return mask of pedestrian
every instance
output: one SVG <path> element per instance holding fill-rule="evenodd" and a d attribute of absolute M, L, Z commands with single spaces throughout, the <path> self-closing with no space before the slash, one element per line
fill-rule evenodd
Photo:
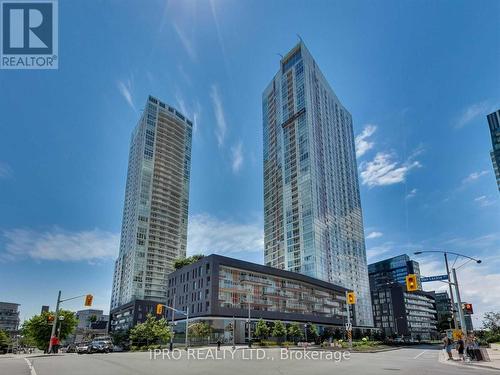
<path fill-rule="evenodd" d="M 220 337 L 217 341 L 217 350 L 220 350 L 221 342 Z"/>
<path fill-rule="evenodd" d="M 461 336 L 457 343 L 457 350 L 459 355 L 459 359 L 462 361 L 464 361 L 464 353 L 465 345 L 464 341 L 462 337 Z"/>
<path fill-rule="evenodd" d="M 59 338 L 58 340 L 57 336 L 52 336 L 50 342 L 51 340 L 52 352 L 54 354 L 58 353 L 58 351 L 60 343 Z"/>
<path fill-rule="evenodd" d="M 466 351 L 467 357 L 471 359 L 471 360 L 475 360 L 476 358 L 474 350 L 475 348 L 475 339 L 473 335 L 469 335 L 466 342 Z"/>
<path fill-rule="evenodd" d="M 450 338 L 446 335 L 445 335 L 443 340 L 444 348 L 448 356 L 447 360 L 453 360 L 452 351 L 452 344 L 453 344 Z"/>

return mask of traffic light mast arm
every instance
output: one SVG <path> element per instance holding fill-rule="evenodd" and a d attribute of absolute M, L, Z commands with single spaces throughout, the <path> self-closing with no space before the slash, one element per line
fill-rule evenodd
<path fill-rule="evenodd" d="M 65 299 L 63 299 L 59 301 L 60 303 L 75 299 L 87 296 L 87 294 L 83 294 L 85 295 L 80 295 L 78 296 Z"/>
<path fill-rule="evenodd" d="M 184 311 L 176 309 L 172 307 L 165 304 L 158 303 L 157 306 L 160 305 L 171 310 L 182 314 L 186 316 L 188 315 L 188 313 Z"/>

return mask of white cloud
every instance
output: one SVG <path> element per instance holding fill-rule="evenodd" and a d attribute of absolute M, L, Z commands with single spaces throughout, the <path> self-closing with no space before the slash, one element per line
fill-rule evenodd
<path fill-rule="evenodd" d="M 374 142 L 369 141 L 368 138 L 372 136 L 377 129 L 377 125 L 367 124 L 364 128 L 361 134 L 357 135 L 355 139 L 356 157 L 360 157 L 364 155 L 368 151 L 373 148 Z"/>
<path fill-rule="evenodd" d="M 222 101 L 220 97 L 218 89 L 216 85 L 212 85 L 211 90 L 210 96 L 212 100 L 213 104 L 213 109 L 215 114 L 216 122 L 216 128 L 215 133 L 219 147 L 223 146 L 227 130 L 227 126 L 225 118 L 223 106 Z"/>
<path fill-rule="evenodd" d="M 496 202 L 496 201 L 491 199 L 488 197 L 484 195 L 483 195 L 474 199 L 475 202 L 481 207 L 487 207 L 495 204 Z"/>
<path fill-rule="evenodd" d="M 117 256 L 119 247 L 119 234 L 103 231 L 98 229 L 75 232 L 67 231 L 57 227 L 50 230 L 44 231 L 39 231 L 28 229 L 13 229 L 3 231 L 2 235 L 5 240 L 5 247 L 0 253 L 0 259 L 5 261 L 29 258 L 40 260 L 81 261 L 91 261 L 107 259 L 113 259 Z"/>
<path fill-rule="evenodd" d="M 374 239 L 379 238 L 383 236 L 383 232 L 373 231 L 369 233 L 366 237 L 366 239 Z"/>
<path fill-rule="evenodd" d="M 175 31 L 184 48 L 191 60 L 195 62 L 197 59 L 197 55 L 196 50 L 191 39 L 187 37 L 187 36 L 181 28 L 174 21 L 173 26 Z"/>
<path fill-rule="evenodd" d="M 8 163 L 0 161 L 0 178 L 7 178 L 11 176 L 12 172 L 12 170 Z"/>
<path fill-rule="evenodd" d="M 367 249 L 366 253 L 367 257 L 367 260 L 368 264 L 378 261 L 383 259 L 382 255 L 386 256 L 388 252 L 392 252 L 394 247 L 394 243 L 390 241 L 389 241 L 377 246 L 373 246 Z"/>
<path fill-rule="evenodd" d="M 406 195 L 406 199 L 410 199 L 416 196 L 416 195 L 418 191 L 415 187 L 414 189 L 413 189 Z"/>
<path fill-rule="evenodd" d="M 244 159 L 243 154 L 243 145 L 241 141 L 239 141 L 239 142 L 232 146 L 231 148 L 232 166 L 232 171 L 237 174 L 240 170 L 243 164 Z"/>
<path fill-rule="evenodd" d="M 196 214 L 189 217 L 188 234 L 188 254 L 202 253 L 207 254 L 214 253 L 231 256 L 232 254 L 253 252 L 254 253 L 263 252 L 264 241 L 263 236 L 263 227 L 260 219 L 253 222 L 243 223 L 223 220 L 207 214 Z"/>
<path fill-rule="evenodd" d="M 497 296 L 500 296 L 500 274 L 497 269 L 500 269 L 500 256 L 486 257 L 480 265 L 472 262 L 457 270 L 457 276 L 460 288 L 460 293 L 462 302 L 472 303 L 474 308 L 474 313 L 473 318 L 479 318 L 473 320 L 474 327 L 480 327 L 483 314 L 489 311 L 500 311 L 500 301 Z M 427 261 L 423 258 L 419 259 L 421 274 L 427 276 L 446 274 L 444 260 L 436 258 Z M 432 282 L 423 284 L 424 290 L 448 291 L 448 285 L 440 282 Z M 458 265 L 464 262 L 457 262 Z M 453 264 L 453 259 L 450 264 Z"/>
<path fill-rule="evenodd" d="M 420 167 L 422 165 L 417 161 L 413 161 L 411 156 L 406 162 L 402 163 L 395 161 L 395 154 L 383 152 L 378 152 L 373 160 L 368 162 L 363 162 L 360 166 L 362 183 L 370 187 L 377 186 L 384 186 L 404 182 L 408 174 L 412 169 Z"/>
<path fill-rule="evenodd" d="M 483 121 L 487 121 L 485 120 L 486 115 L 494 111 L 497 105 L 492 105 L 490 101 L 485 101 L 473 104 L 466 108 L 460 115 L 456 121 L 455 128 L 462 128 L 470 123 L 480 117 L 484 117 Z"/>
<path fill-rule="evenodd" d="M 477 171 L 470 173 L 467 177 L 462 180 L 462 184 L 468 184 L 473 182 L 477 180 L 483 176 L 489 173 L 487 170 L 482 170 L 484 171 Z"/>
<path fill-rule="evenodd" d="M 130 79 L 129 79 L 124 82 L 125 81 L 119 81 L 117 82 L 117 86 L 121 95 L 123 96 L 127 103 L 134 112 L 137 112 L 136 108 L 133 101 L 132 94 L 132 83 Z"/>

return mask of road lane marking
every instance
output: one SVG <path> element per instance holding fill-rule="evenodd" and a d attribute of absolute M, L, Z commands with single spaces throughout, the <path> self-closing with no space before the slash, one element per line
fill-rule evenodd
<path fill-rule="evenodd" d="M 30 361 L 25 357 L 24 359 L 26 362 L 30 370 L 30 374 L 33 375 L 37 375 L 37 374 L 34 367 Z"/>
<path fill-rule="evenodd" d="M 426 350 L 422 351 L 421 353 L 414 357 L 414 359 L 417 359 L 422 355 L 428 351 Z"/>

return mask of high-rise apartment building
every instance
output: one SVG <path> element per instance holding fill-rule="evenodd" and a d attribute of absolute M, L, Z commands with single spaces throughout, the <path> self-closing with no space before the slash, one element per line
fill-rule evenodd
<path fill-rule="evenodd" d="M 300 273 L 354 290 L 357 294 L 355 313 L 356 324 L 362 326 L 373 326 L 363 226 L 356 161 L 352 120 L 350 113 L 341 104 L 304 44 L 300 42 L 281 61 L 280 69 L 263 93 L 264 214 L 265 241 L 264 248 L 266 265 Z"/>
<path fill-rule="evenodd" d="M 115 265 L 111 304 L 111 310 L 134 300 L 166 301 L 166 275 L 174 270 L 173 263 L 176 258 L 185 257 L 186 250 L 192 130 L 192 122 L 178 111 L 155 98 L 149 96 L 142 115 L 131 137 L 130 149 L 119 255 Z"/>
<path fill-rule="evenodd" d="M 498 110 L 488 115 L 487 116 L 491 137 L 493 150 L 491 152 L 491 157 L 496 178 L 499 191 L 500 191 L 500 110 Z"/>

